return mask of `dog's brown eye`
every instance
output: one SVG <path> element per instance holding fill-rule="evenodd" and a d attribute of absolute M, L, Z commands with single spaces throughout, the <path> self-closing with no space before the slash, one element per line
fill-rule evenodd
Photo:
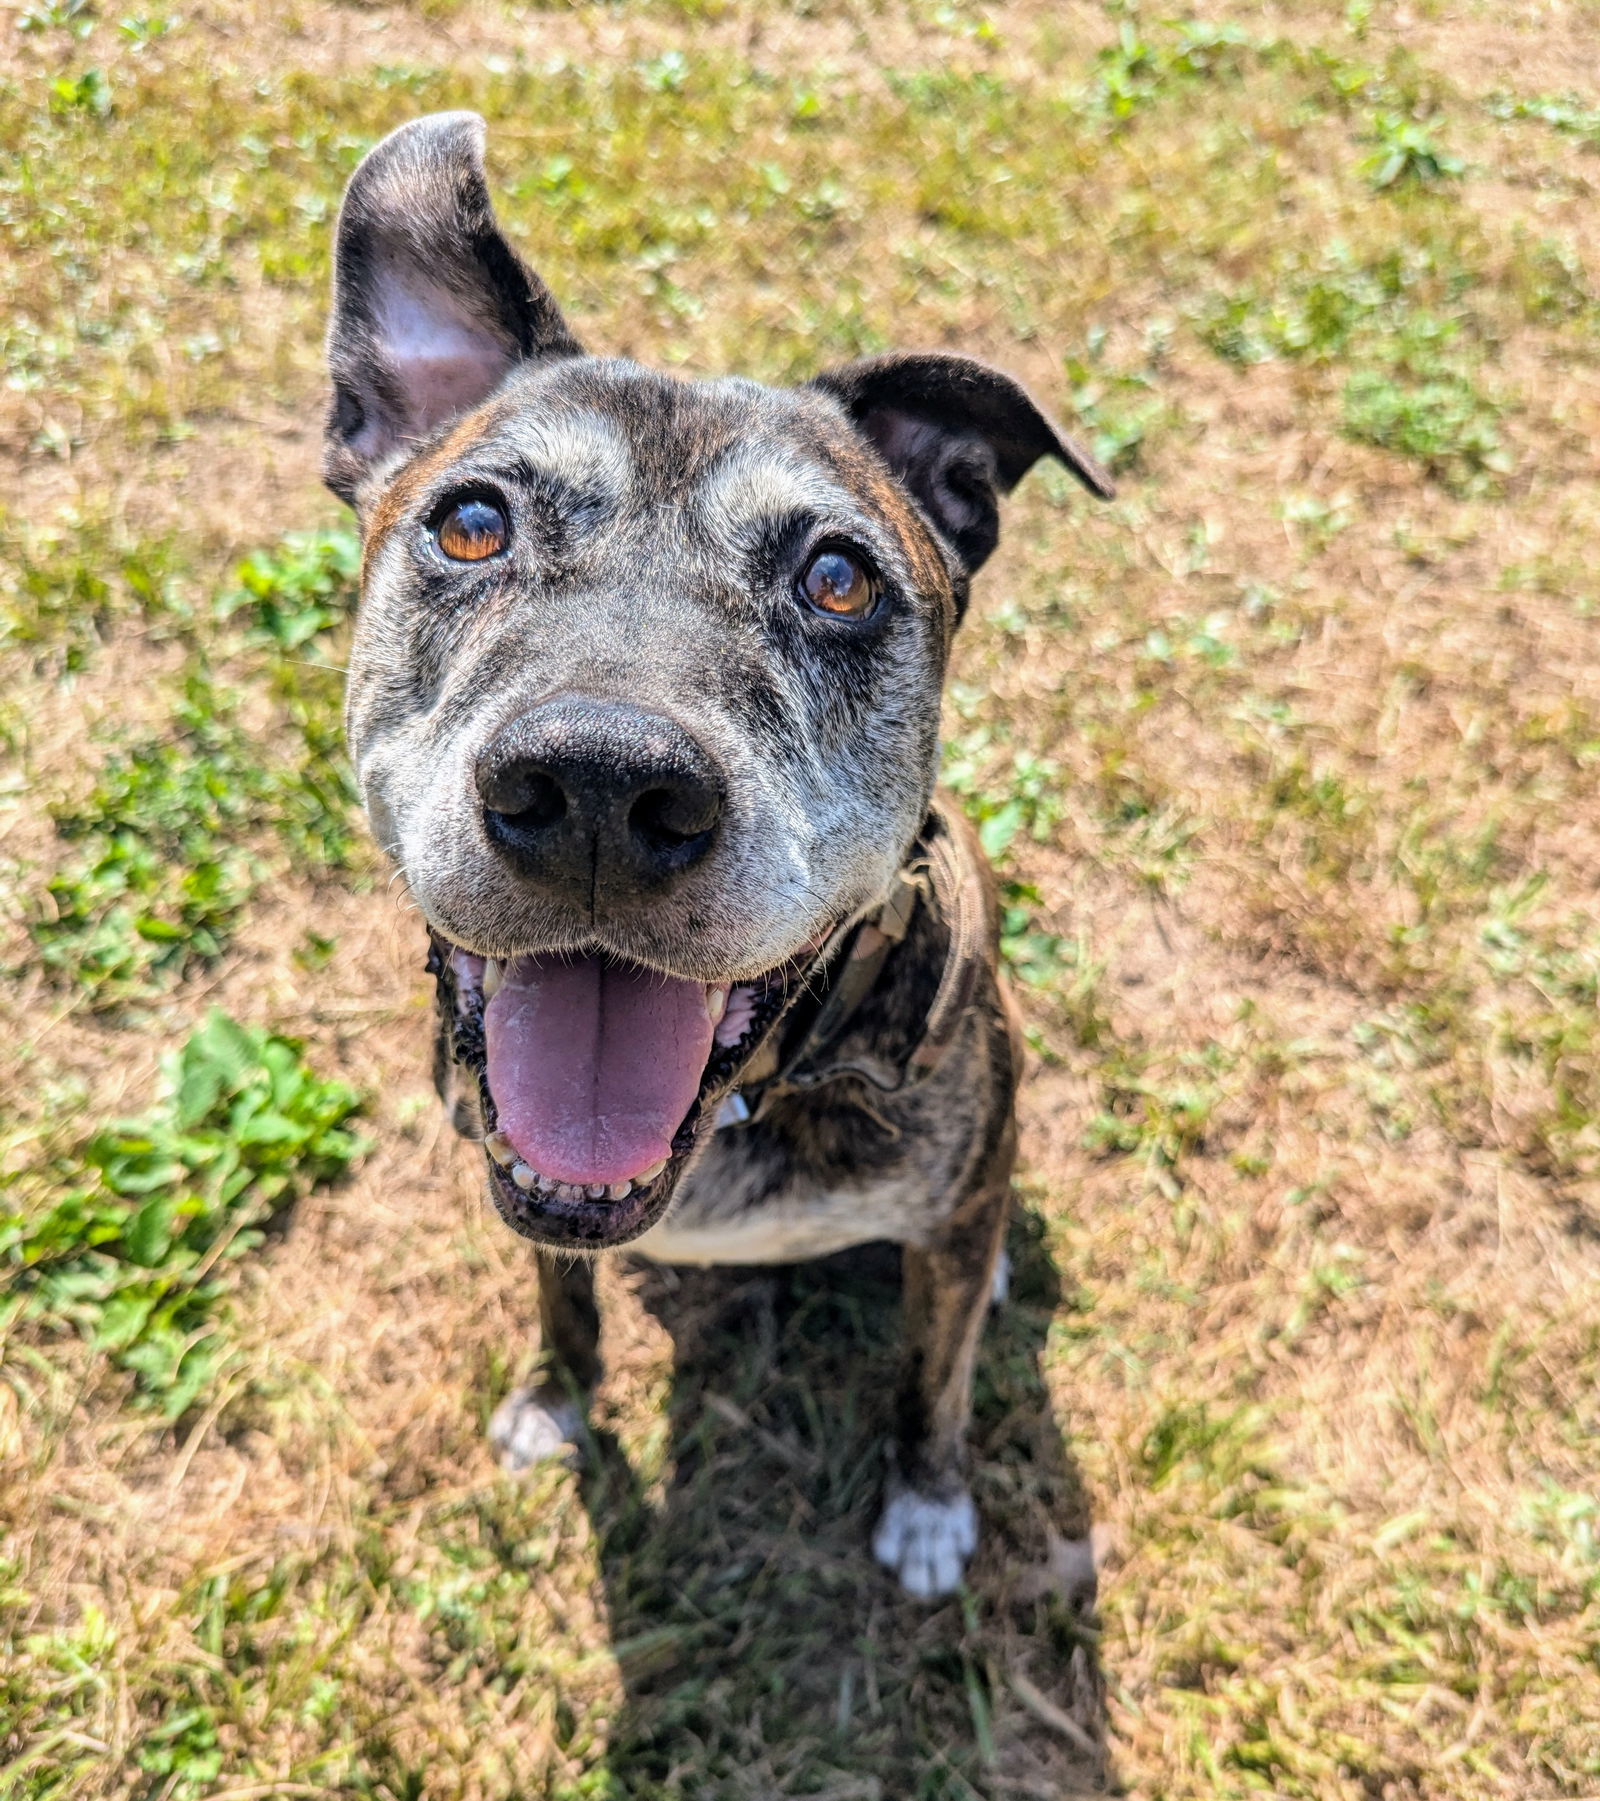
<path fill-rule="evenodd" d="M 876 604 L 877 596 L 875 585 L 862 564 L 847 552 L 836 548 L 819 551 L 806 567 L 799 584 L 801 595 L 811 607 L 830 616 L 860 619 L 870 614 Z"/>
<path fill-rule="evenodd" d="M 437 541 L 442 551 L 453 560 L 472 562 L 485 559 L 503 550 L 509 539 L 509 522 L 503 510 L 493 502 L 476 498 L 457 502 L 444 514 L 436 530 Z"/>

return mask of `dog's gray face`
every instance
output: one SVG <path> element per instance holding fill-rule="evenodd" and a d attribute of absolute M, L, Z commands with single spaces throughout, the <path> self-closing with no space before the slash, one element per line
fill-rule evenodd
<path fill-rule="evenodd" d="M 353 178 L 339 225 L 328 479 L 361 512 L 366 566 L 349 678 L 349 741 L 372 823 L 434 931 L 454 1042 L 480 1078 L 493 1195 L 512 1226 L 547 1243 L 588 1247 L 626 1242 L 660 1218 L 729 1084 L 830 934 L 881 900 L 922 822 L 935 775 L 940 684 L 970 574 L 996 541 L 996 500 L 1040 454 L 1056 454 L 1100 492 L 1105 480 L 1006 378 L 957 357 L 877 358 L 786 391 L 737 380 L 690 384 L 582 354 L 547 293 L 499 235 L 483 183 L 480 121 L 459 113 L 419 121 L 380 144 Z"/>
<path fill-rule="evenodd" d="M 780 392 L 737 381 L 687 385 L 624 364 L 572 357 L 521 369 L 436 453 L 419 458 L 388 489 L 372 533 L 349 691 L 350 739 L 371 819 L 432 924 L 456 943 L 495 958 L 594 950 L 707 983 L 753 979 L 882 896 L 924 815 L 934 771 L 940 688 L 952 618 L 952 586 L 931 534 L 887 480 L 876 481 L 837 406 L 820 395 Z M 449 554 L 464 516 L 501 546 L 470 561 Z M 842 612 L 829 612 L 802 589 L 807 581 Z M 857 569 L 865 600 L 848 594 Z"/>

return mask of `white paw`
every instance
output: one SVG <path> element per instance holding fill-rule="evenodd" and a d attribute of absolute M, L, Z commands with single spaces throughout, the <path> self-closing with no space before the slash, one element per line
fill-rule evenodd
<path fill-rule="evenodd" d="M 890 1495 L 873 1537 L 873 1552 L 878 1561 L 896 1573 L 905 1592 L 919 1599 L 929 1599 L 951 1593 L 959 1586 L 966 1562 L 977 1543 L 977 1516 L 972 1497 L 963 1491 L 947 1499 L 934 1499 L 904 1487 Z"/>
<path fill-rule="evenodd" d="M 568 1400 L 554 1398 L 528 1387 L 510 1393 L 492 1415 L 488 1433 L 502 1468 L 509 1473 L 519 1473 L 547 1460 L 574 1458 L 581 1425 L 579 1410 Z"/>
<path fill-rule="evenodd" d="M 990 1306 L 996 1308 L 1003 1306 L 1009 1298 L 1012 1272 L 1012 1263 L 1008 1252 L 1003 1248 L 999 1253 L 992 1273 L 990 1299 Z"/>

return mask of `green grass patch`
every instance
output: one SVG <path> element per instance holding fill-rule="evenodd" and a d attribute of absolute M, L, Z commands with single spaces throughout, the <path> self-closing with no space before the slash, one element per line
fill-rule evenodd
<path fill-rule="evenodd" d="M 178 625 L 187 613 L 188 559 L 173 537 L 134 542 L 104 522 L 70 512 L 43 528 L 29 527 L 0 511 L 0 653 L 9 652 L 38 671 L 70 676 L 86 669 L 118 622 L 132 617 Z"/>
<path fill-rule="evenodd" d="M 1504 121 L 1532 121 L 1544 124 L 1563 134 L 1576 137 L 1588 145 L 1600 145 L 1600 108 L 1573 94 L 1520 97 L 1507 93 L 1491 96 L 1487 108 L 1494 118 Z"/>
<path fill-rule="evenodd" d="M 1342 425 L 1348 437 L 1417 460 L 1432 477 L 1454 491 L 1466 493 L 1482 488 L 1490 479 L 1509 472 L 1513 462 L 1498 429 L 1500 410 L 1469 378 L 1446 369 L 1423 379 L 1410 379 L 1377 369 L 1352 373 L 1342 389 Z"/>
<path fill-rule="evenodd" d="M 360 549 L 353 531 L 340 527 L 296 534 L 243 560 L 213 609 L 213 619 L 238 633 L 238 643 L 220 642 L 227 682 L 201 648 L 192 655 L 163 729 L 119 737 L 90 789 L 51 808 L 56 831 L 69 853 L 45 883 L 45 903 L 28 922 L 43 967 L 104 1010 L 151 998 L 224 953 L 260 883 L 279 867 L 314 875 L 351 868 L 356 858 L 355 791 L 343 752 L 340 671 L 327 661 L 327 646 L 354 604 Z M 248 682 L 268 690 L 274 715 L 266 726 L 246 724 Z M 185 635 L 207 641 L 199 622 L 190 620 Z"/>
<path fill-rule="evenodd" d="M 224 1353 L 230 1266 L 262 1243 L 263 1228 L 311 1186 L 341 1177 L 367 1146 L 352 1125 L 362 1098 L 344 1082 L 316 1077 L 294 1040 L 244 1027 L 215 1009 L 165 1064 L 166 1093 L 147 1117 L 106 1127 L 88 1140 L 76 1165 L 12 1183 L 34 1193 L 0 1219 L 0 1265 L 8 1272 L 4 1324 L 50 1335 L 77 1334 L 131 1375 L 140 1401 L 172 1419 L 186 1411 L 212 1385 Z"/>
<path fill-rule="evenodd" d="M 90 791 L 53 809 L 56 831 L 72 852 L 45 886 L 51 909 L 29 923 L 40 961 L 53 976 L 81 988 L 96 1007 L 111 1008 L 158 994 L 192 969 L 216 960 L 231 941 L 245 908 L 277 856 L 310 875 L 349 866 L 356 844 L 351 780 L 324 718 L 302 705 L 300 746 L 286 757 L 278 747 L 282 733 L 248 731 L 237 717 L 241 699 L 197 668 L 186 677 L 165 732 L 141 737 L 112 753 Z"/>
<path fill-rule="evenodd" d="M 296 651 L 323 632 L 343 622 L 354 604 L 360 568 L 359 535 L 348 525 L 311 532 L 289 533 L 278 546 L 257 552 L 243 560 L 235 571 L 235 585 L 219 600 L 218 618 L 244 618 L 264 641 L 284 652 Z"/>
<path fill-rule="evenodd" d="M 1196 310 L 1202 340 L 1223 359 L 1243 365 L 1279 358 L 1345 374 L 1338 392 L 1340 428 L 1346 436 L 1415 461 L 1430 478 L 1456 493 L 1483 491 L 1512 470 L 1514 460 L 1499 428 L 1505 405 L 1484 391 L 1479 374 L 1497 334 L 1494 322 L 1471 307 L 1474 273 L 1461 248 L 1447 237 L 1389 249 L 1367 260 L 1337 241 L 1310 266 L 1290 266 L 1269 295 L 1258 290 L 1215 296 Z"/>

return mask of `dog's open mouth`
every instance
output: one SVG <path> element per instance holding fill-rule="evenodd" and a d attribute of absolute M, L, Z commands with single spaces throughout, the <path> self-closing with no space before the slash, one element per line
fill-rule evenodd
<path fill-rule="evenodd" d="M 432 961 L 455 1057 L 478 1077 L 492 1196 L 503 1218 L 525 1237 L 572 1248 L 600 1248 L 634 1239 L 659 1217 L 696 1145 L 713 1123 L 708 1115 L 797 990 L 817 945 L 759 978 L 735 984 L 695 982 L 596 954 L 521 956 L 505 961 L 486 959 L 436 938 Z"/>

